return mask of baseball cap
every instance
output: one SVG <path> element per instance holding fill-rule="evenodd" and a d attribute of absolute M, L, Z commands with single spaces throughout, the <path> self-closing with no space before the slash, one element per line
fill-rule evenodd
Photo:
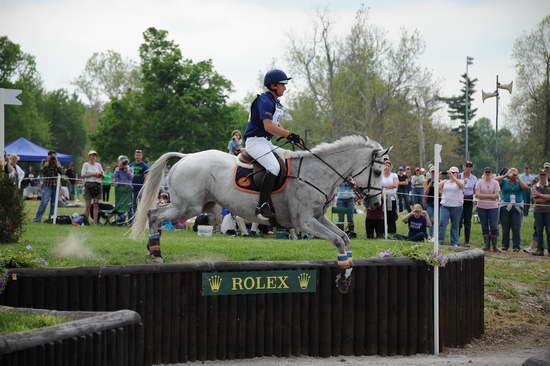
<path fill-rule="evenodd" d="M 485 171 L 489 171 L 492 172 L 492 168 L 490 167 L 485 167 L 484 169 L 484 173 Z"/>
<path fill-rule="evenodd" d="M 473 163 L 470 161 L 466 161 L 464 164 L 464 166 L 469 167 L 473 167 Z"/>
<path fill-rule="evenodd" d="M 449 169 L 450 172 L 459 173 L 459 169 L 457 167 L 453 166 Z"/>
<path fill-rule="evenodd" d="M 546 168 L 550 167 L 550 162 L 545 162 L 543 166 L 545 168 Z"/>
<path fill-rule="evenodd" d="M 404 167 L 403 166 L 399 166 L 398 170 L 404 170 Z"/>
<path fill-rule="evenodd" d="M 91 150 L 88 152 L 88 156 L 93 155 L 93 154 L 98 155 L 96 151 L 95 150 Z"/>

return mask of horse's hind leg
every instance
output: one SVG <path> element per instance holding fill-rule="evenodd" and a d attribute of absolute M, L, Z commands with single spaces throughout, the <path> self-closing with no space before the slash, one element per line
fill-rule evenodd
<path fill-rule="evenodd" d="M 193 210 L 182 210 L 172 205 L 167 205 L 154 208 L 148 211 L 148 221 L 149 237 L 147 247 L 150 256 L 153 261 L 158 263 L 162 263 L 162 259 L 160 243 L 161 230 L 160 229 L 161 223 L 168 220 L 173 221 L 179 219 L 187 219 L 200 213 L 200 208 Z M 195 214 L 194 211 L 198 211 Z"/>

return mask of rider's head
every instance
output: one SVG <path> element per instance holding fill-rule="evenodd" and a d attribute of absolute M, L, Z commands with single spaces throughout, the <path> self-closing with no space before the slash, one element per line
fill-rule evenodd
<path fill-rule="evenodd" d="M 264 86 L 278 97 L 282 96 L 286 89 L 286 85 L 291 78 L 286 75 L 282 70 L 275 69 L 266 73 L 264 77 Z"/>

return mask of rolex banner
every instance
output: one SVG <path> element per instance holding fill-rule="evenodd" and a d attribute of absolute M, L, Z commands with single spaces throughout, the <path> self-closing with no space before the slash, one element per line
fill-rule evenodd
<path fill-rule="evenodd" d="M 245 294 L 280 293 L 309 292 L 316 292 L 317 282 L 317 270 L 290 270 L 288 271 L 272 271 L 250 272 L 218 272 L 202 273 L 202 296 L 224 295 Z"/>

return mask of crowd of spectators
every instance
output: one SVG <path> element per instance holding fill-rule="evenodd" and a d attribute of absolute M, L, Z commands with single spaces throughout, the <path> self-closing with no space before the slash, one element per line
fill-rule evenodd
<path fill-rule="evenodd" d="M 432 229 L 435 206 L 434 168 L 430 165 L 428 169 L 399 166 L 397 173 L 393 173 L 393 163 L 386 159 L 382 180 L 384 204 L 386 209 L 387 233 L 394 237 L 396 233 L 396 222 L 400 214 L 405 215 L 403 219 L 409 226 L 408 239 L 413 241 L 433 237 L 433 230 L 438 230 L 439 242 L 469 247 L 473 217 L 478 218 L 482 228 L 483 250 L 507 251 L 511 249 L 515 252 L 521 251 L 521 229 L 524 217 L 533 212 L 535 222 L 532 239 L 532 245 L 522 249 L 537 256 L 544 255 L 544 233 L 546 233 L 547 247 L 550 255 L 550 185 L 548 177 L 550 173 L 550 162 L 545 162 L 542 168 L 537 170 L 537 174 L 530 174 L 529 167 L 525 166 L 523 175 L 515 168 L 504 168 L 497 174 L 489 167 L 484 168 L 482 176 L 478 179 L 473 172 L 473 163 L 468 161 L 463 165 L 462 170 L 454 166 L 441 171 L 439 179 L 439 227 Z M 379 210 L 367 210 L 365 225 L 368 238 L 378 237 L 382 236 L 384 213 Z M 502 231 L 500 248 L 498 248 L 499 227 Z M 446 241 L 446 233 L 450 222 L 450 239 Z M 419 224 L 423 234 L 418 233 Z M 397 234 L 398 238 L 405 236 Z M 464 240 L 460 243 L 461 235 Z"/>
<path fill-rule="evenodd" d="M 25 172 L 17 163 L 19 159 L 17 155 L 7 156 L 5 169 L 14 182 L 18 184 L 26 198 L 40 197 L 40 204 L 32 221 L 40 223 L 50 202 L 49 218 L 53 217 L 55 210 L 55 200 L 58 182 L 58 175 L 61 186 L 58 203 L 61 207 L 70 200 L 74 200 L 77 194 L 83 194 L 85 202 L 85 214 L 86 222 L 99 223 L 101 201 L 110 202 L 110 192 L 113 185 L 115 189 L 115 202 L 119 195 L 130 197 L 126 214 L 131 223 L 137 204 L 138 193 L 144 182 L 149 167 L 143 160 L 143 150 L 135 150 L 135 160 L 130 164 L 128 156 L 120 155 L 113 171 L 107 166 L 103 166 L 98 159 L 98 152 L 91 150 L 88 154 L 88 160 L 84 162 L 80 170 L 76 170 L 74 163 L 70 163 L 65 169 L 58 160 L 56 151 L 50 150 L 46 159 L 41 162 L 39 171 L 35 172 L 30 164 Z M 77 204 L 71 207 L 79 207 Z"/>

